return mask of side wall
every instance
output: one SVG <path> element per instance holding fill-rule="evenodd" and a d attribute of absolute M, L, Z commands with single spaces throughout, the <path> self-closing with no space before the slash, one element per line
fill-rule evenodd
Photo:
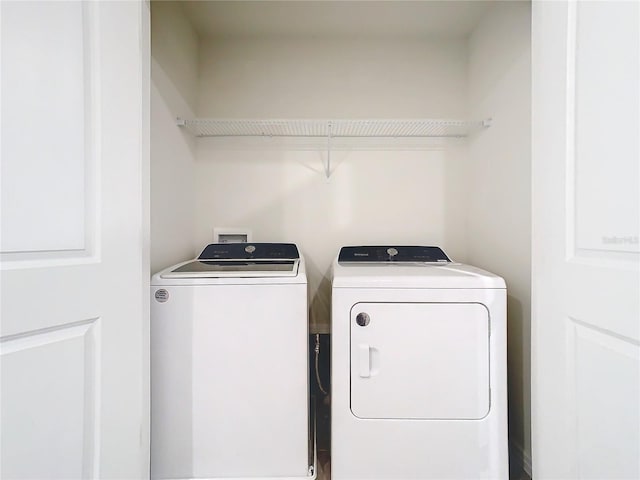
<path fill-rule="evenodd" d="M 418 147 L 391 140 L 383 145 L 352 143 L 332 151 L 333 172 L 327 180 L 322 168 L 327 155 L 325 140 L 303 145 L 269 139 L 225 141 L 212 138 L 198 140 L 196 175 L 196 242 L 201 245 L 211 240 L 214 227 L 251 227 L 255 241 L 289 241 L 299 243 L 306 258 L 310 289 L 312 329 L 324 332 L 329 326 L 330 264 L 341 246 L 357 244 L 440 244 L 454 259 L 465 260 L 465 190 L 466 146 L 447 141 L 445 149 L 432 145 Z M 465 41 L 434 42 L 415 39 L 319 39 L 303 38 L 257 38 L 211 39 L 201 43 L 199 116 L 230 118 L 442 118 L 466 116 L 467 45 Z"/>
<path fill-rule="evenodd" d="M 511 461 L 522 462 L 530 475 L 531 458 L 530 429 L 530 321 L 531 307 L 530 303 L 531 167 L 531 93 L 531 56 L 531 15 L 529 2 L 506 2 L 497 4 L 483 19 L 470 38 L 469 97 L 471 118 L 493 115 L 493 125 L 470 143 L 468 209 L 468 262 L 492 271 L 504 277 L 508 288 L 508 349 Z"/>
<path fill-rule="evenodd" d="M 151 2 L 152 41 L 151 90 L 151 271 L 155 272 L 174 263 L 194 257 L 194 181 L 195 139 L 188 133 L 176 128 L 176 116 L 192 118 L 197 97 L 198 45 L 197 36 L 176 2 Z"/>

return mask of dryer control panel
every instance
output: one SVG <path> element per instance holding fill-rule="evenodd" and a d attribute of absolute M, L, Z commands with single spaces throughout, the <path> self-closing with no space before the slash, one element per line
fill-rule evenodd
<path fill-rule="evenodd" d="M 447 263 L 451 261 L 441 248 L 433 246 L 346 246 L 341 248 L 338 259 L 338 263 L 356 263 L 373 262 L 377 263 L 396 262 L 412 262 Z"/>

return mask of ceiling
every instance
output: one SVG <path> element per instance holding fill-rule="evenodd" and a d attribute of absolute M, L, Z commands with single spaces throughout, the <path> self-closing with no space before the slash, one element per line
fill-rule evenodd
<path fill-rule="evenodd" d="M 235 36 L 299 36 L 370 37 L 405 36 L 439 38 L 460 38 L 468 35 L 493 2 L 480 0 L 472 1 L 406 1 L 402 0 L 372 1 L 327 0 L 321 1 L 306 0 L 218 1 L 202 1 L 180 0 L 183 10 L 200 36 L 224 37 Z"/>

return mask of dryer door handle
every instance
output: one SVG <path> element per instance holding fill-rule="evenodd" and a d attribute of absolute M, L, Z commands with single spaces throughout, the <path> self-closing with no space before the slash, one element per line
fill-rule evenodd
<path fill-rule="evenodd" d="M 370 350 L 370 346 L 366 344 L 359 344 L 358 348 L 360 353 L 358 354 L 359 360 L 359 376 L 363 378 L 367 378 L 371 376 L 371 363 Z"/>

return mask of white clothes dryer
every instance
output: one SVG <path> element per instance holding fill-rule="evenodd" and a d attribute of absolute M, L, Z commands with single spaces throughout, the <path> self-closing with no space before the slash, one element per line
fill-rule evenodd
<path fill-rule="evenodd" d="M 332 337 L 331 370 L 332 379 L 331 466 L 333 480 L 378 479 L 474 479 L 508 480 L 507 390 L 506 385 L 506 288 L 503 278 L 474 267 L 451 262 L 440 248 L 417 246 L 364 246 L 342 248 L 333 266 L 332 291 Z"/>
<path fill-rule="evenodd" d="M 294 244 L 253 244 L 210 244 L 197 258 L 166 269 L 153 276 L 151 285 L 151 479 L 304 479 L 315 478 L 309 399 L 307 283 L 304 259 Z"/>

